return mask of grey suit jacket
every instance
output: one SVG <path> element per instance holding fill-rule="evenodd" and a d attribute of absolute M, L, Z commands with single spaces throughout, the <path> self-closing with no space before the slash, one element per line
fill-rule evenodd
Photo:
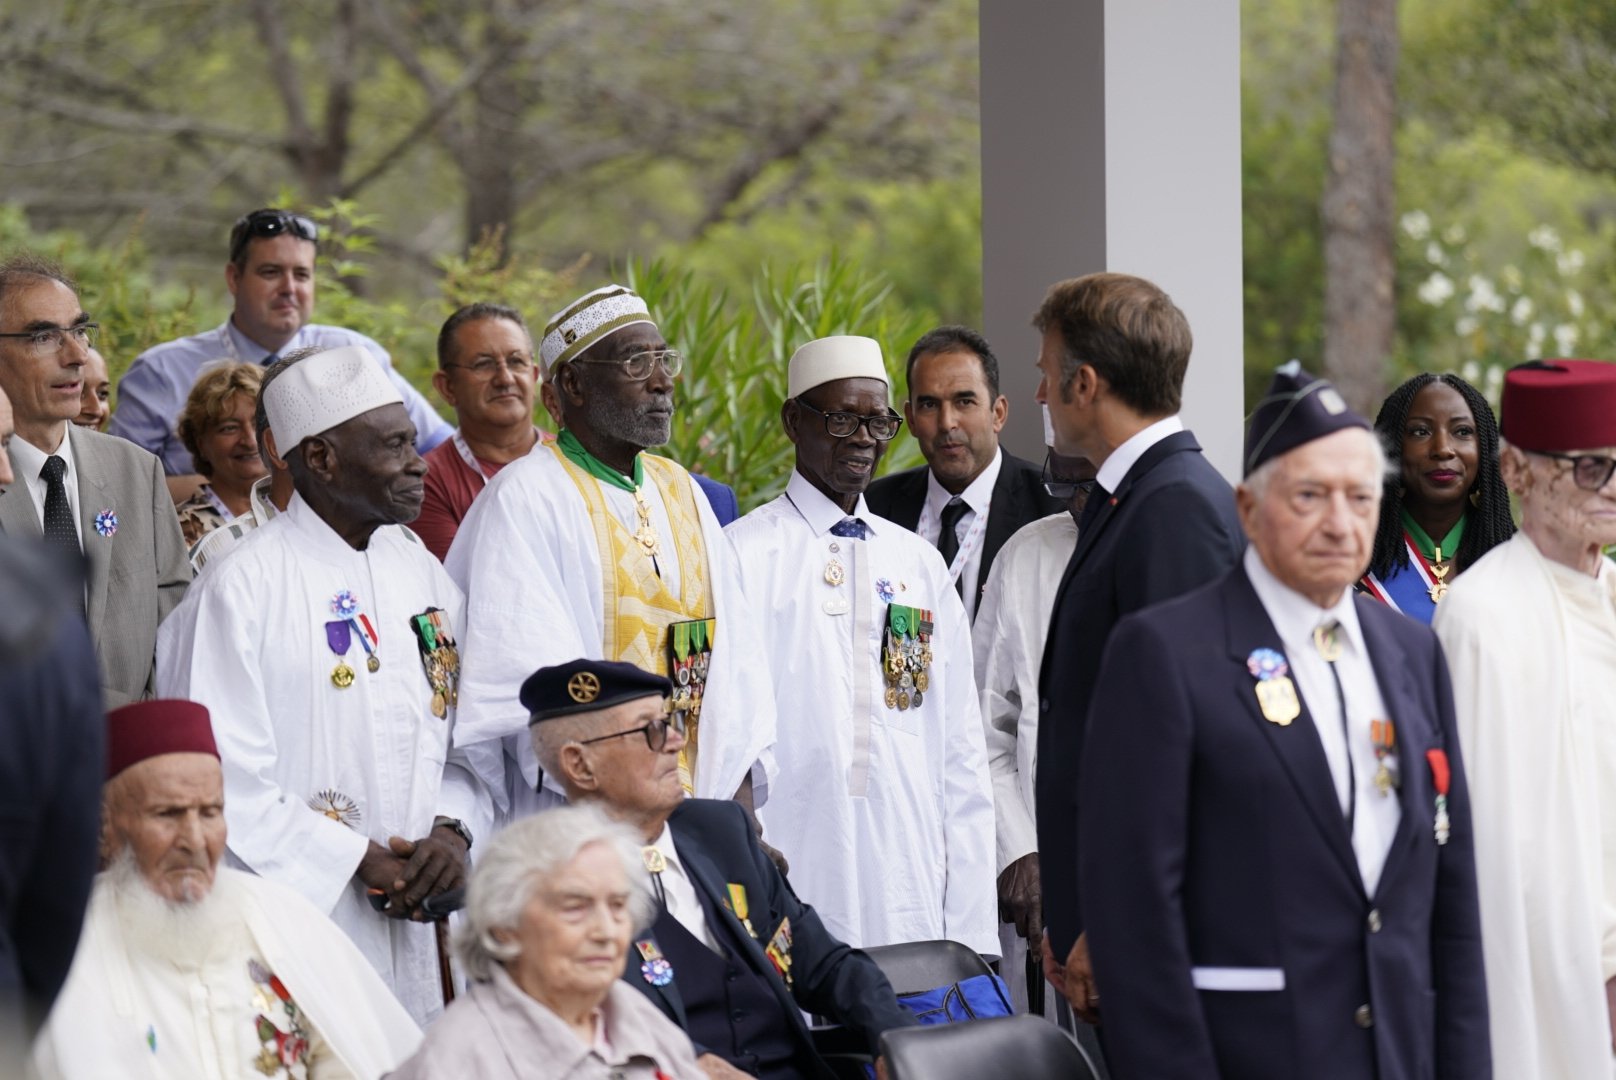
<path fill-rule="evenodd" d="M 86 558 L 86 614 L 99 663 L 105 708 L 110 709 L 151 694 L 158 623 L 179 603 L 191 578 L 185 545 L 159 459 L 128 441 L 70 425 L 68 431 L 76 466 L 81 539 Z M 17 536 L 43 537 L 39 514 L 21 477 L 0 491 L 0 529 Z M 96 517 L 107 509 L 116 515 L 116 528 L 104 536 L 96 529 Z"/>

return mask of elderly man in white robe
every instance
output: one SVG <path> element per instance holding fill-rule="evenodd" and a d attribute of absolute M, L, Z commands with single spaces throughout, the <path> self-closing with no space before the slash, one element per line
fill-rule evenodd
<path fill-rule="evenodd" d="M 870 338 L 840 335 L 807 343 L 791 358 L 781 422 L 796 448 L 796 465 L 784 494 L 729 526 L 749 600 L 770 613 L 756 651 L 774 673 L 779 732 L 774 751 L 778 769 L 762 819 L 771 842 L 790 860 L 795 891 L 817 908 L 831 933 L 857 948 L 937 938 L 954 939 L 987 956 L 999 955 L 994 887 L 994 811 L 965 610 L 936 549 L 913 533 L 872 513 L 862 497 L 884 448 L 902 423 L 889 404 L 889 385 L 879 345 Z"/>
<path fill-rule="evenodd" d="M 1061 578 L 1077 542 L 1077 519 L 1094 484 L 1095 468 L 1087 459 L 1067 457 L 1050 450 L 1044 468 L 1044 486 L 1050 497 L 1066 499 L 1069 509 L 1023 525 L 1003 546 L 989 575 L 972 629 L 974 658 L 995 807 L 997 880 L 1002 966 L 1016 1011 L 1028 1012 L 1033 994 L 1044 1002 L 1040 1012 L 1054 1019 L 1058 995 L 1043 996 L 1041 971 L 1023 980 L 1022 973 L 1028 970 L 1028 941 L 1038 941 L 1043 929 L 1034 794 L 1039 707 L 1038 678 L 1051 614 Z"/>
<path fill-rule="evenodd" d="M 422 1034 L 352 943 L 301 896 L 277 883 L 218 866 L 226 841 L 222 774 L 207 709 L 190 701 L 156 700 L 121 707 L 107 716 L 108 757 L 102 849 L 106 869 L 96 879 L 85 929 L 66 986 L 34 1048 L 33 1071 L 41 1080 L 75 1080 L 121 1076 L 230 1080 L 282 1076 L 311 1080 L 368 1080 L 408 1057 Z"/>
<path fill-rule="evenodd" d="M 1511 1080 L 1612 1077 L 1616 1016 L 1616 569 L 1601 551 L 1616 541 L 1616 365 L 1588 360 L 1554 360 L 1521 365 L 1507 373 L 1502 397 L 1500 463 L 1504 480 L 1521 504 L 1520 532 L 1465 571 L 1438 602 L 1433 623 L 1448 657 L 1474 804 L 1476 852 L 1495 1073 Z"/>
<path fill-rule="evenodd" d="M 441 1012 L 444 995 L 433 928 L 421 921 L 421 901 L 464 883 L 466 854 L 474 834 L 492 823 L 492 809 L 473 773 L 450 749 L 464 600 L 439 563 L 405 525 L 420 510 L 425 468 L 414 447 L 414 428 L 396 390 L 363 348 L 295 353 L 269 369 L 262 391 L 274 454 L 291 470 L 296 493 L 286 511 L 255 530 L 195 588 L 162 628 L 157 651 L 160 693 L 204 702 L 213 714 L 224 769 L 231 854 L 243 866 L 299 892 L 351 936 L 419 1024 Z"/>
<path fill-rule="evenodd" d="M 614 284 L 588 293 L 551 318 L 540 341 L 540 356 L 566 425 L 555 442 L 509 464 L 487 483 L 461 525 L 444 565 L 466 592 L 468 608 L 467 662 L 461 679 L 456 744 L 466 748 L 506 815 L 517 816 L 562 800 L 553 780 L 540 789 L 540 770 L 526 736 L 528 714 L 517 698 L 521 683 L 535 669 L 580 657 L 628 662 L 674 679 L 693 726 L 680 771 L 687 793 L 761 803 L 766 794 L 765 754 L 775 735 L 773 693 L 767 668 L 758 658 L 759 621 L 742 594 L 735 559 L 709 504 L 682 466 L 644 451 L 669 441 L 680 355 L 668 347 L 639 295 Z"/>

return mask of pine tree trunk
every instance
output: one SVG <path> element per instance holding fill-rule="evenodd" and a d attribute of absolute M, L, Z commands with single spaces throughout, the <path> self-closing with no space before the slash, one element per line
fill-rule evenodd
<path fill-rule="evenodd" d="M 1373 417 L 1385 393 L 1385 367 L 1393 345 L 1395 325 L 1394 266 L 1394 139 L 1396 123 L 1396 73 L 1398 49 L 1397 0 L 1338 0 L 1337 62 L 1333 128 L 1330 136 L 1328 169 L 1323 201 L 1325 284 L 1324 370 L 1356 410 Z"/>

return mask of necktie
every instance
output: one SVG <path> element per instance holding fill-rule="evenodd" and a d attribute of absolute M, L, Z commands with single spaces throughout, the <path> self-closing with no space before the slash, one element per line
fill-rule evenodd
<path fill-rule="evenodd" d="M 76 558 L 80 557 L 82 553 L 63 477 L 66 469 L 66 462 L 59 456 L 51 455 L 47 459 L 39 475 L 47 481 L 47 490 L 43 513 L 43 525 L 44 537 L 48 545 Z"/>
<path fill-rule="evenodd" d="M 1341 723 L 1348 774 L 1348 802 L 1346 812 L 1346 823 L 1350 835 L 1354 827 L 1356 792 L 1355 770 L 1351 750 L 1351 740 L 1348 714 L 1343 685 L 1339 677 L 1338 664 L 1342 654 L 1341 632 L 1338 620 L 1331 619 L 1315 628 L 1313 635 L 1314 644 L 1329 668 L 1335 687 Z"/>
<path fill-rule="evenodd" d="M 867 527 L 861 519 L 854 517 L 846 517 L 831 527 L 830 532 L 834 535 L 846 538 L 853 538 L 863 540 L 867 539 L 868 533 Z"/>
<path fill-rule="evenodd" d="M 940 517 L 940 531 L 937 546 L 945 564 L 951 567 L 959 551 L 958 526 L 965 513 L 972 509 L 962 499 L 955 497 L 945 506 Z M 955 580 L 956 590 L 963 596 L 963 573 Z"/>
<path fill-rule="evenodd" d="M 1089 493 L 1079 517 L 1078 524 L 1080 534 L 1088 529 L 1098 515 L 1101 508 L 1110 500 L 1111 494 L 1108 490 L 1096 483 Z"/>

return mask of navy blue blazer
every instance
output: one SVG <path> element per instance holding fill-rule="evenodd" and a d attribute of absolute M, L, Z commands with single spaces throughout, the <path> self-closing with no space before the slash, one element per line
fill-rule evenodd
<path fill-rule="evenodd" d="M 691 472 L 691 477 L 706 497 L 721 527 L 733 522 L 739 515 L 737 496 L 733 489 L 722 483 L 695 472 Z"/>
<path fill-rule="evenodd" d="M 1229 483 L 1205 460 L 1193 435 L 1186 431 L 1169 436 L 1147 449 L 1083 529 L 1060 585 L 1047 636 L 1041 671 L 1035 802 L 1045 918 L 1055 956 L 1064 961 L 1082 929 L 1079 894 L 1077 789 L 1085 723 L 1102 652 L 1116 622 L 1123 616 L 1216 579 L 1236 563 L 1246 544 Z"/>
<path fill-rule="evenodd" d="M 985 589 L 993 562 L 1006 541 L 1023 526 L 1035 520 L 1067 509 L 1065 501 L 1052 498 L 1042 486 L 1040 466 L 1003 451 L 1003 461 L 991 495 L 988 521 L 983 540 L 978 579 L 975 585 L 979 595 Z M 870 484 L 865 494 L 866 502 L 874 512 L 912 531 L 917 529 L 928 489 L 929 466 L 920 466 L 881 477 Z"/>
<path fill-rule="evenodd" d="M 106 766 L 100 677 L 89 631 L 79 611 L 84 580 L 57 568 L 56 559 L 37 545 L 0 534 L 0 597 L 5 597 L 5 616 L 0 622 L 0 862 L 0 1072 L 8 1075 L 6 1054 L 26 1045 L 65 981 L 75 951 L 97 861 L 102 782 Z M 19 1022 L 27 1023 L 22 1042 L 17 1042 Z"/>
<path fill-rule="evenodd" d="M 1284 727 L 1263 718 L 1246 661 L 1255 649 L 1284 647 L 1241 566 L 1215 583 L 1120 622 L 1106 650 L 1094 696 L 1080 787 L 1083 909 L 1101 1002 L 1108 1062 L 1115 1077 L 1253 1080 L 1488 1080 L 1491 1064 L 1470 813 L 1447 667 L 1433 632 L 1364 596 L 1355 601 L 1366 644 L 1397 738 L 1402 816 L 1374 896 L 1366 895 L 1321 742 L 1307 707 Z M 1437 844 L 1431 749 L 1444 750 L 1450 767 L 1450 840 Z M 1265 989 L 1213 989 L 1210 973 L 1191 974 L 1207 967 L 1266 973 Z"/>
<path fill-rule="evenodd" d="M 693 882 L 715 933 L 726 940 L 754 974 L 764 975 L 791 1020 L 800 1063 L 814 1062 L 823 1076 L 832 1076 L 816 1051 L 802 1011 L 825 1017 L 848 1027 L 876 1056 L 883 1031 L 917 1023 L 911 1013 L 896 1000 L 892 987 L 873 959 L 831 936 L 812 907 L 801 902 L 759 844 L 745 809 L 731 800 L 686 799 L 668 820 L 675 848 Z M 669 985 L 656 987 L 642 975 L 640 954 L 631 948 L 623 976 L 684 1030 L 688 1027 L 676 969 Z M 783 922 L 790 918 L 792 986 L 788 989 L 763 950 Z M 727 884 L 744 887 L 750 921 L 760 940 L 754 940 L 728 905 Z"/>

